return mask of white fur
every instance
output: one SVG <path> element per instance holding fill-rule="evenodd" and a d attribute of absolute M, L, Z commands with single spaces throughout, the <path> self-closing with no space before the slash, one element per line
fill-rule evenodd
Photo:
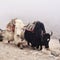
<path fill-rule="evenodd" d="M 3 34 L 4 37 L 3 40 L 11 41 L 14 40 L 14 33 L 11 31 L 5 30 Z"/>
<path fill-rule="evenodd" d="M 16 45 L 17 43 L 21 42 L 21 38 L 20 37 L 21 37 L 21 33 L 24 26 L 24 23 L 21 21 L 23 20 L 17 19 L 15 21 L 15 28 L 14 39 Z M 18 34 L 19 36 L 19 37 L 17 36 Z"/>
<path fill-rule="evenodd" d="M 9 41 L 14 40 L 14 43 L 17 44 L 20 42 L 22 42 L 21 34 L 23 30 L 24 24 L 22 21 L 23 20 L 17 19 L 15 19 L 15 32 L 13 32 L 9 29 L 11 28 L 7 28 L 5 32 L 3 33 L 4 37 L 4 41 L 5 40 Z M 20 36 L 17 36 L 18 35 Z"/>

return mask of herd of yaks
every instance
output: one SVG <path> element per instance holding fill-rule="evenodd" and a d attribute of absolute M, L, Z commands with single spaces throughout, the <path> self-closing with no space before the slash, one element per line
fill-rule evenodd
<path fill-rule="evenodd" d="M 49 45 L 50 37 L 52 36 L 53 32 L 50 33 L 52 34 L 46 33 L 45 27 L 43 23 L 39 21 L 35 21 L 29 24 L 25 25 L 22 21 L 22 20 L 15 18 L 17 19 L 12 19 L 7 25 L 5 30 L 0 29 L 0 41 L 2 41 L 7 40 L 9 44 L 11 41 L 14 41 L 14 45 L 15 44 L 22 49 L 25 43 L 27 43 L 27 46 L 29 46 L 33 48 L 34 49 L 38 49 L 42 50 L 42 46 L 45 46 L 46 49 L 49 49 Z"/>

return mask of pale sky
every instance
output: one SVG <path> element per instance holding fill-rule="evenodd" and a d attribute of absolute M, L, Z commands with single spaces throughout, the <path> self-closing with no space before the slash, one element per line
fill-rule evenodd
<path fill-rule="evenodd" d="M 53 30 L 54 32 L 54 29 L 57 33 L 60 28 L 60 0 L 0 0 L 0 28 L 5 28 L 6 24 L 13 18 L 17 18 L 15 17 L 22 19 L 24 23 L 33 22 L 31 21 L 37 20 L 42 21 L 45 25 L 48 30 Z M 60 31 L 59 32 L 60 34 Z"/>

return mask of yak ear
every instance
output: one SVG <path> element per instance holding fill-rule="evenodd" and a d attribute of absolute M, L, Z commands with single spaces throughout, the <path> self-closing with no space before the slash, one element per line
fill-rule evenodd
<path fill-rule="evenodd" d="M 53 32 L 51 30 L 50 36 L 54 35 L 53 34 Z"/>

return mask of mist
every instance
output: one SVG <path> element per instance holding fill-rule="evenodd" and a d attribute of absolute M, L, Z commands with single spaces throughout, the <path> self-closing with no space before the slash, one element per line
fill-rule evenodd
<path fill-rule="evenodd" d="M 20 19 L 26 24 L 30 22 L 32 22 L 38 20 L 44 23 L 45 27 L 47 32 L 53 31 L 56 36 L 60 36 L 60 29 L 59 31 L 60 27 L 60 0 L 0 0 L 0 28 L 5 29 L 6 28 L 6 24 L 12 19 L 15 18 L 19 18 Z"/>

